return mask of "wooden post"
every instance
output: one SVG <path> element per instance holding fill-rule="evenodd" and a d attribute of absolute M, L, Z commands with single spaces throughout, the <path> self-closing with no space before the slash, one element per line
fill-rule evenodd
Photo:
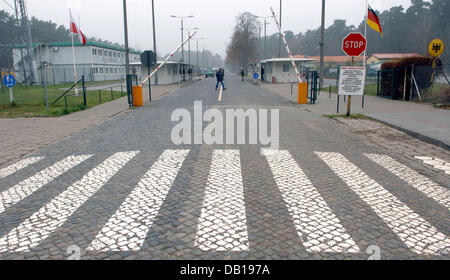
<path fill-rule="evenodd" d="M 406 86 L 407 82 L 406 84 L 407 76 L 407 66 L 405 66 L 404 81 L 403 96 L 403 100 L 407 99 L 406 98 Z"/>
<path fill-rule="evenodd" d="M 347 107 L 347 111 L 346 116 L 350 116 L 351 100 L 351 95 L 348 96 Z M 352 66 L 356 65 L 355 64 L 354 61 L 354 57 L 352 57 Z"/>

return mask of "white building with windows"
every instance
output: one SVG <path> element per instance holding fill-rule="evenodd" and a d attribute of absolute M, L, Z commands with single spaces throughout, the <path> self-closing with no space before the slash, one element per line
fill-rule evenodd
<path fill-rule="evenodd" d="M 264 78 L 265 82 L 272 83 L 286 83 L 297 82 L 296 74 L 292 66 L 291 60 L 288 56 L 287 58 L 273 58 L 259 61 L 255 63 L 251 64 L 247 66 L 247 74 L 249 78 L 252 78 L 254 73 L 258 73 L 259 77 L 261 77 L 261 68 L 264 67 Z M 307 71 L 311 64 L 316 59 L 302 58 L 294 58 L 295 63 L 300 73 Z"/>
<path fill-rule="evenodd" d="M 105 81 L 125 79 L 125 53 L 124 49 L 114 46 L 88 41 L 85 46 L 78 42 L 75 43 L 76 72 L 78 81 L 83 74 L 85 81 Z M 55 43 L 37 43 L 33 44 L 33 49 L 34 55 L 38 69 L 38 73 L 41 78 L 45 77 L 48 84 L 53 84 L 70 83 L 74 81 L 72 46 L 72 42 L 57 42 Z M 24 69 L 23 64 L 23 54 L 25 54 L 25 49 L 20 45 L 16 45 L 13 49 L 14 68 L 17 76 L 18 82 L 22 83 L 25 79 L 25 73 L 29 83 L 30 69 Z M 140 62 L 140 53 L 131 49 L 129 55 L 130 63 Z M 139 69 L 135 69 L 135 74 L 140 75 Z M 45 68 L 40 67 L 46 62 L 48 66 Z"/>

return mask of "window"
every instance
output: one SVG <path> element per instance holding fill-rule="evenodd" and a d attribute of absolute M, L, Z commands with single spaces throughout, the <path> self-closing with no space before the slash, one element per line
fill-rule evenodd
<path fill-rule="evenodd" d="M 99 73 L 102 74 L 103 74 L 104 71 L 103 68 L 99 68 Z"/>
<path fill-rule="evenodd" d="M 112 52 L 111 51 L 107 52 L 109 53 L 109 57 L 112 57 Z"/>
<path fill-rule="evenodd" d="M 113 52 L 113 57 L 116 58 L 117 56 L 116 52 Z"/>
<path fill-rule="evenodd" d="M 102 56 L 102 50 L 100 48 L 98 51 L 98 56 Z"/>
<path fill-rule="evenodd" d="M 93 48 L 92 51 L 92 55 L 97 55 L 97 49 Z"/>
<path fill-rule="evenodd" d="M 284 73 L 289 72 L 289 65 L 288 64 L 284 64 L 283 67 L 283 72 L 286 72 Z"/>
<path fill-rule="evenodd" d="M 105 68 L 105 73 L 108 74 L 108 68 Z"/>

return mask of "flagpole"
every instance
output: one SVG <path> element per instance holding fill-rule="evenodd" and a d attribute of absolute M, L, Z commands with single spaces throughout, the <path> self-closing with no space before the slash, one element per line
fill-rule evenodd
<path fill-rule="evenodd" d="M 75 33 L 71 32 L 72 45 L 73 63 L 74 81 L 74 83 L 77 83 L 76 63 L 75 51 L 74 44 L 74 37 L 73 39 L 74 34 Z M 78 95 L 79 93 L 77 85 L 75 85 L 75 94 Z M 71 16 L 71 12 L 69 8 L 69 12 Z"/>
<path fill-rule="evenodd" d="M 364 36 L 366 39 L 366 47 L 364 51 L 363 64 L 364 69 L 366 66 L 366 54 L 368 41 L 367 38 L 367 26 L 368 10 L 368 0 L 366 0 L 366 4 L 365 17 L 364 32 Z"/>

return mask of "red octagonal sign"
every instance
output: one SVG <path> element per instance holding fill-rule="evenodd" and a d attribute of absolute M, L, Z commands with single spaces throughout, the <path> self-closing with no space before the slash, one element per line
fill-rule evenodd
<path fill-rule="evenodd" d="M 366 38 L 360 33 L 350 33 L 350 34 L 346 36 L 343 40 L 343 44 L 342 48 L 345 53 L 349 56 L 359 56 L 365 51 L 366 47 Z"/>

